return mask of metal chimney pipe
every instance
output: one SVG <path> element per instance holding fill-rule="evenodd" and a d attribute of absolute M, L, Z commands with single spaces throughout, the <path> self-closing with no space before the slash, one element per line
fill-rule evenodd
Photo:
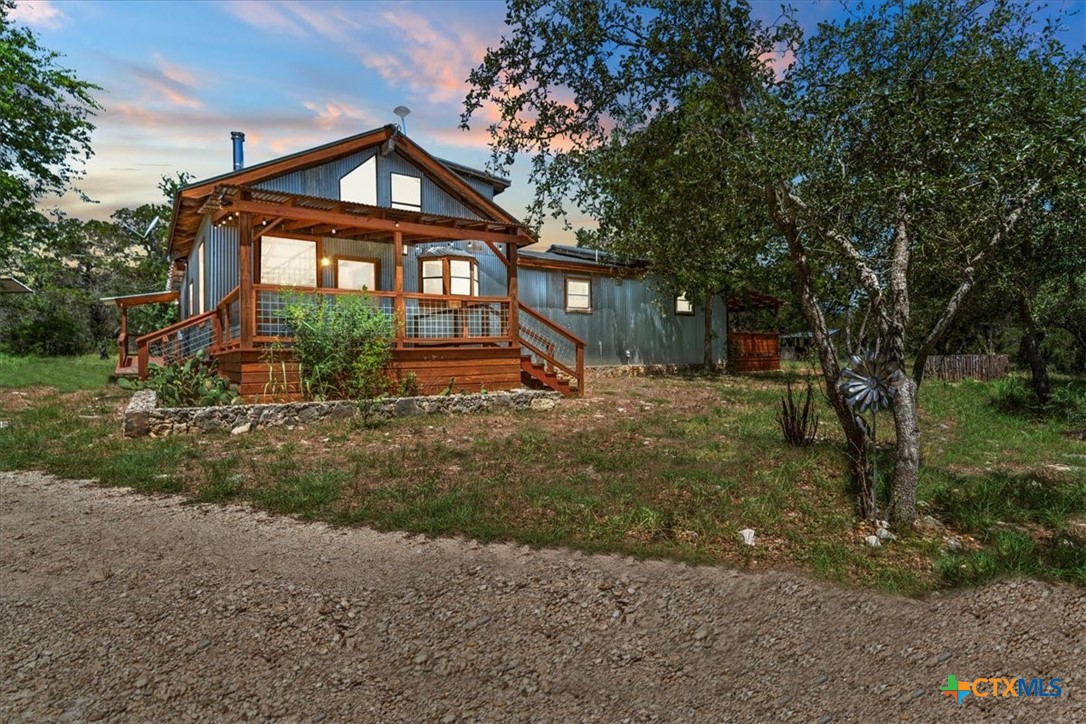
<path fill-rule="evenodd" d="M 231 138 L 233 145 L 233 170 L 237 171 L 244 168 L 244 146 L 245 134 L 240 131 L 231 131 Z"/>

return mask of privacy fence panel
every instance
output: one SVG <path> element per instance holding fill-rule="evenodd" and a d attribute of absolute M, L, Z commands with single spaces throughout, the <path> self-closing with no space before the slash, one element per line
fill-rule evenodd
<path fill-rule="evenodd" d="M 1009 361 L 1007 355 L 948 355 L 944 356 L 929 356 L 926 362 L 925 373 L 926 378 L 955 382 L 965 379 L 971 379 L 981 381 L 991 381 L 1005 378 L 1009 371 Z"/>

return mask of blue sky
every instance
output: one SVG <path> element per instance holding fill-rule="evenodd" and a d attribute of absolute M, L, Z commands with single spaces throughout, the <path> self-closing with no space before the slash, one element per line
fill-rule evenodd
<path fill-rule="evenodd" d="M 61 63 L 104 89 L 97 96 L 102 106 L 93 140 L 94 154 L 80 188 L 100 203 L 86 204 L 70 193 L 58 205 L 79 218 L 106 217 L 117 208 L 158 200 L 158 177 L 184 169 L 200 179 L 231 170 L 230 131 L 246 131 L 246 163 L 257 163 L 398 120 L 391 109 L 403 103 L 413 110 L 407 121 L 409 135 L 437 156 L 482 168 L 489 157 L 484 116 L 467 133 L 457 129 L 468 73 L 499 40 L 504 26 L 504 3 L 492 0 L 425 2 L 278 2 L 255 0 L 167 2 L 25 0 L 16 6 L 15 17 L 39 33 L 44 46 L 64 54 Z M 807 30 L 844 12 L 839 2 L 791 0 Z M 520 216 L 530 197 L 525 166 L 511 169 L 512 187 L 498 199 L 508 210 Z M 1077 48 L 1086 40 L 1086 0 L 1066 0 L 1054 4 L 1079 10 L 1065 36 Z M 564 242 L 572 238 L 557 222 L 544 226 L 543 242 Z M 756 11 L 771 20 L 779 13 L 780 0 L 755 1 Z"/>

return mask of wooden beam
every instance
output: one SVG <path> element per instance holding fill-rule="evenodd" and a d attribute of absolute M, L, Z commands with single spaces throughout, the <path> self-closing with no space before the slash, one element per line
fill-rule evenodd
<path fill-rule="evenodd" d="M 236 212 L 263 214 L 287 217 L 292 220 L 331 224 L 339 228 L 349 228 L 407 234 L 435 239 L 476 240 L 527 245 L 533 241 L 521 235 L 518 228 L 508 232 L 492 232 L 457 229 L 446 226 L 433 226 L 407 221 L 396 221 L 349 214 L 339 214 L 332 212 L 302 207 L 294 207 L 288 210 L 282 209 L 277 204 L 269 204 L 256 201 L 236 201 L 231 208 Z"/>
<path fill-rule="evenodd" d="M 514 346 L 519 346 L 519 300 L 517 254 L 518 250 L 515 244 L 509 243 L 507 247 L 508 256 L 507 265 L 507 294 L 510 298 L 508 327 L 508 334 L 513 341 Z"/>
<path fill-rule="evenodd" d="M 240 339 L 242 348 L 251 347 L 255 328 L 255 320 L 256 302 L 253 286 L 253 256 L 252 252 L 253 240 L 251 218 L 248 213 L 242 213 L 239 222 L 239 291 L 240 323 Z"/>
<path fill-rule="evenodd" d="M 494 242 L 488 241 L 484 241 L 494 254 L 505 266 L 508 271 L 510 268 L 510 260 L 502 253 Z"/>
<path fill-rule="evenodd" d="M 393 234 L 394 274 L 394 291 L 396 295 L 394 302 L 395 345 L 398 349 L 403 347 L 406 329 L 406 313 L 403 283 L 403 237 L 402 232 L 396 230 Z"/>

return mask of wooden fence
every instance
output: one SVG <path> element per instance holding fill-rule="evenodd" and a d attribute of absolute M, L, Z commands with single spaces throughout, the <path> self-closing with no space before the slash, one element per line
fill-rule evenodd
<path fill-rule="evenodd" d="M 966 379 L 972 379 L 982 381 L 989 381 L 1001 379 L 1007 376 L 1009 369 L 1008 355 L 948 355 L 946 356 L 928 356 L 925 367 L 925 378 L 956 382 Z"/>

